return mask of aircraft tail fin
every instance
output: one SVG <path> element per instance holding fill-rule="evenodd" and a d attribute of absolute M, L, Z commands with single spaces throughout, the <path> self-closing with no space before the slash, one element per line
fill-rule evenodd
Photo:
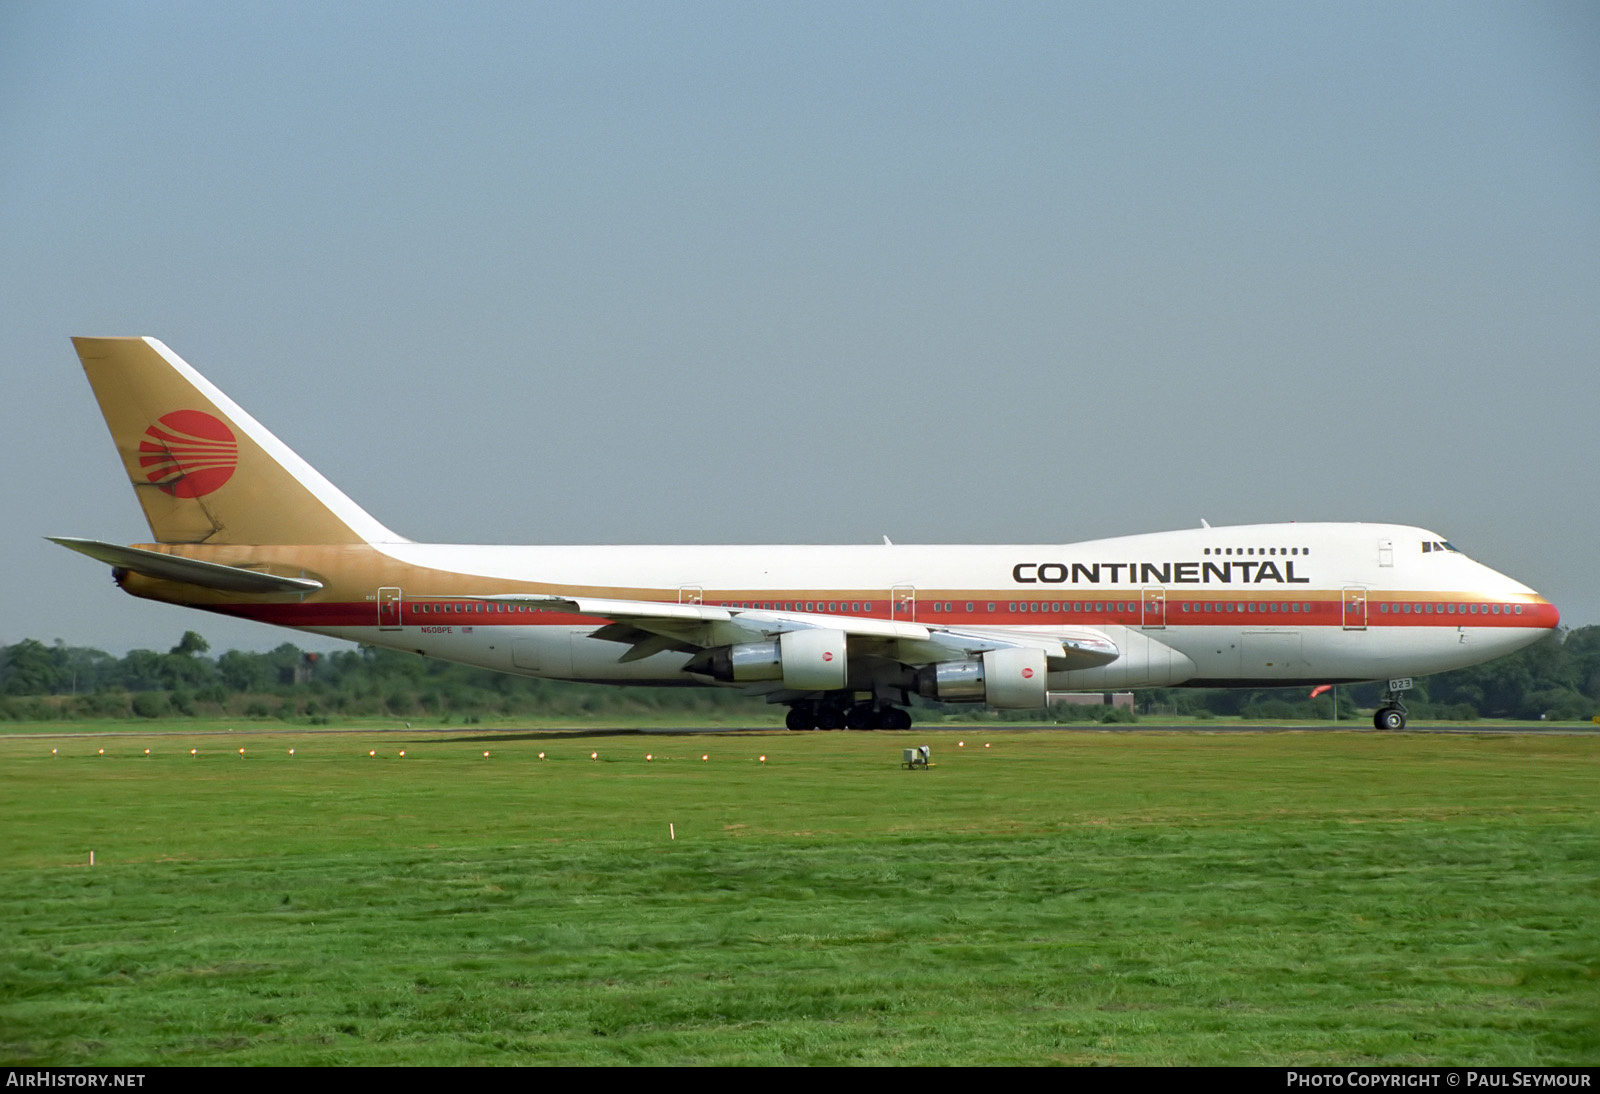
<path fill-rule="evenodd" d="M 404 541 L 373 518 L 162 343 L 149 337 L 76 338 L 73 342 L 157 543 L 262 544 L 345 544 Z"/>

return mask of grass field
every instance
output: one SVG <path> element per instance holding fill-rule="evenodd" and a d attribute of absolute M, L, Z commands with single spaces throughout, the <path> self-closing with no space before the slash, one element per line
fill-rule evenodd
<path fill-rule="evenodd" d="M 0 736 L 0 1060 L 21 1064 L 890 1063 L 1593 1064 L 1600 1060 L 1600 735 L 1026 732 L 971 726 L 948 732 L 682 735 L 277 731 L 234 735 Z M 934 769 L 901 771 L 900 748 L 928 743 Z"/>

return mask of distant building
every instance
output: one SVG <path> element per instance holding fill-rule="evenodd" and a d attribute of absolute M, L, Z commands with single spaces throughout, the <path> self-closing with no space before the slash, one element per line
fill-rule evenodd
<path fill-rule="evenodd" d="M 1132 712 L 1134 708 L 1134 696 L 1132 692 L 1093 692 L 1085 693 L 1051 692 L 1048 696 L 1049 705 L 1094 706 L 1107 706 L 1124 709 Z"/>

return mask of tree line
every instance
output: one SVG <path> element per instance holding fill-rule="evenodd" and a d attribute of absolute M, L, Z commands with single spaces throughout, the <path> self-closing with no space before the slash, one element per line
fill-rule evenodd
<path fill-rule="evenodd" d="M 535 680 L 369 646 L 318 655 L 285 643 L 266 653 L 231 650 L 213 658 L 204 637 L 190 630 L 166 653 L 138 648 L 119 658 L 96 649 L 26 640 L 0 649 L 0 720 L 23 721 L 221 716 L 324 722 L 334 717 L 385 716 L 471 723 L 487 717 L 524 716 L 583 719 L 662 716 L 770 721 L 780 709 L 732 689 L 619 687 Z M 1600 713 L 1600 625 L 1556 632 L 1515 654 L 1473 667 L 1420 679 L 1405 700 L 1414 718 L 1453 719 L 1587 720 Z M 1381 685 L 1348 686 L 1310 700 L 1306 689 L 1153 689 L 1137 693 L 1142 715 L 1233 716 L 1256 719 L 1331 719 L 1337 700 L 1342 720 L 1381 703 Z M 1055 707 L 1022 715 L 1040 721 L 1109 720 L 1127 715 L 1097 707 Z M 986 717 L 970 707 L 928 705 L 944 712 Z"/>
<path fill-rule="evenodd" d="M 110 718 L 217 717 L 274 718 L 321 723 L 335 717 L 376 716 L 473 722 L 489 717 L 525 715 L 564 718 L 647 716 L 655 712 L 706 718 L 720 713 L 772 714 L 765 702 L 722 689 L 688 688 L 607 687 L 521 677 L 369 646 L 328 653 L 307 652 L 288 642 L 264 653 L 231 650 L 213 658 L 202 635 L 190 630 L 166 653 L 136 648 L 120 659 L 97 649 L 27 640 L 0 649 L 0 720 L 23 721 Z"/>

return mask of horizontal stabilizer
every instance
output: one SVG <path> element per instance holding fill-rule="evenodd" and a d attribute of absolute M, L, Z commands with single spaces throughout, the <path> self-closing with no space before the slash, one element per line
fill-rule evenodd
<path fill-rule="evenodd" d="M 133 571 L 149 577 L 235 592 L 254 593 L 307 593 L 322 589 L 322 583 L 312 579 L 280 576 L 247 569 L 175 556 L 148 550 L 92 540 L 68 537 L 46 537 L 51 541 L 112 566 Z"/>

